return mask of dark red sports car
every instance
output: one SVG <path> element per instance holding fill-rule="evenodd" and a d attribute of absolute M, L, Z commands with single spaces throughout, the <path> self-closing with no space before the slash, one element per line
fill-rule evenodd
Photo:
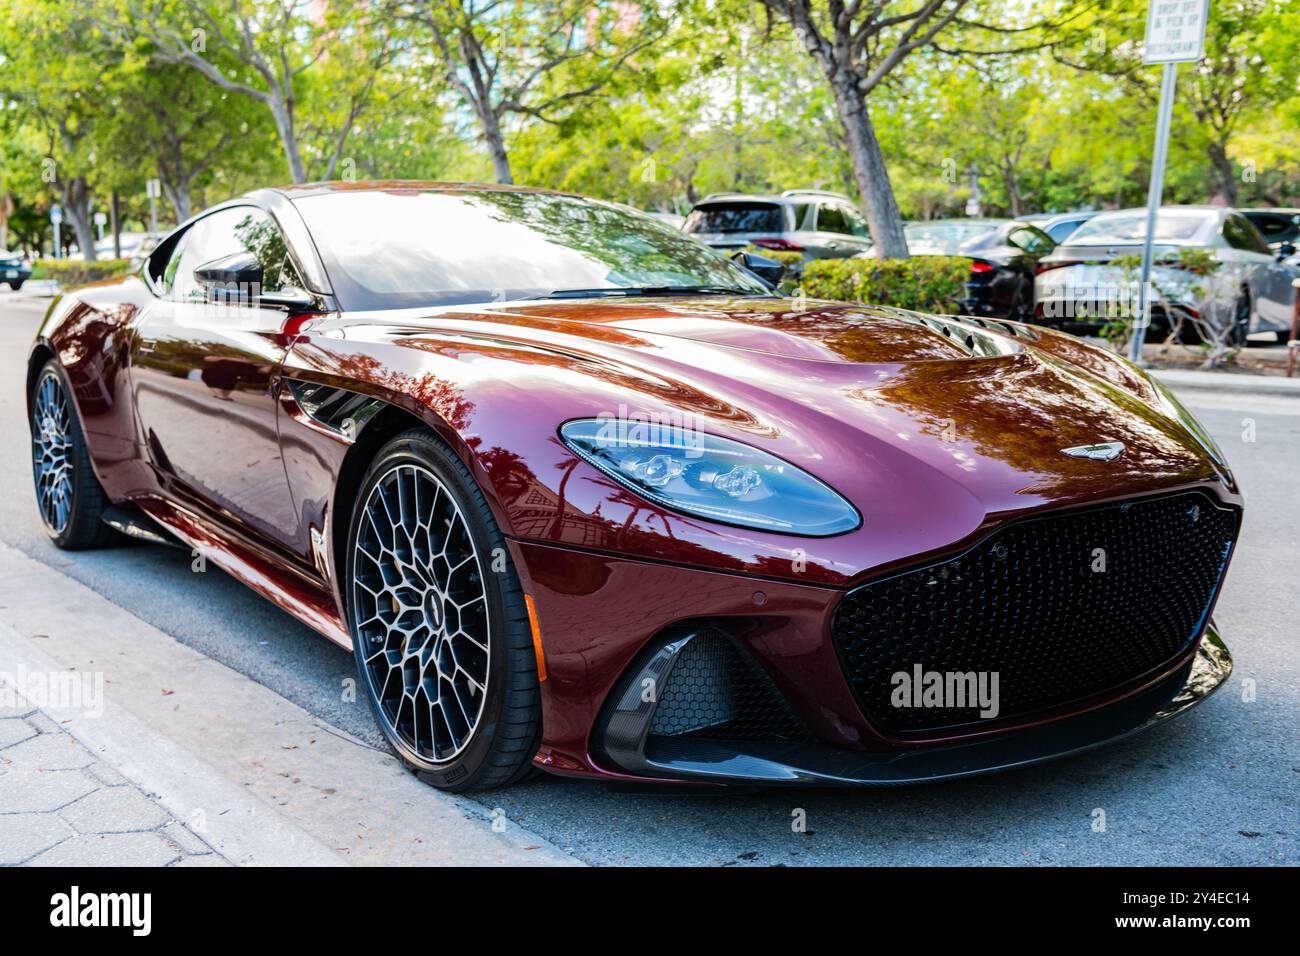
<path fill-rule="evenodd" d="M 1224 457 L 1193 417 L 1158 382 L 1107 352 L 1051 331 L 991 320 L 781 298 L 747 268 L 628 208 L 547 191 L 421 183 L 356 183 L 261 190 L 209 210 L 169 234 L 135 276 L 70 293 L 53 305 L 32 350 L 28 383 L 37 505 L 56 545 L 73 549 L 106 543 L 121 532 L 178 539 L 354 654 L 376 719 L 401 760 L 435 786 L 455 790 L 504 786 L 536 769 L 613 781 L 772 784 L 896 784 L 979 773 L 1077 752 L 1180 714 L 1222 684 L 1232 664 L 1209 619 L 1239 529 L 1242 501 Z"/>

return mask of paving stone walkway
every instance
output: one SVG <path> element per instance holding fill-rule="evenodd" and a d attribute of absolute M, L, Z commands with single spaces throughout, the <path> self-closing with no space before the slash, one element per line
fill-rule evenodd
<path fill-rule="evenodd" d="M 55 721 L 18 694 L 6 691 L 5 698 L 13 697 L 13 705 L 0 704 L 0 866 L 224 866 L 231 865 L 192 830 L 111 767 L 101 761 Z"/>

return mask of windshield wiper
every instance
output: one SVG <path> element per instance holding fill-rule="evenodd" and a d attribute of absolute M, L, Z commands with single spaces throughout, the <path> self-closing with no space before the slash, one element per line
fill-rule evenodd
<path fill-rule="evenodd" d="M 625 297 L 698 294 L 735 295 L 750 296 L 765 293 L 722 286 L 695 285 L 687 286 L 616 287 L 589 289 L 566 289 L 556 290 L 538 297 L 548 299 L 571 298 Z"/>

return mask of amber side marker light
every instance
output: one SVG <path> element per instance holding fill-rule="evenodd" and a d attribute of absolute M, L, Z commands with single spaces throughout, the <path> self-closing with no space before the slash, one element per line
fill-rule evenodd
<path fill-rule="evenodd" d="M 525 594 L 524 599 L 526 604 L 530 625 L 537 666 L 539 682 L 544 682 L 547 678 L 547 674 L 541 637 L 534 601 L 530 595 Z"/>

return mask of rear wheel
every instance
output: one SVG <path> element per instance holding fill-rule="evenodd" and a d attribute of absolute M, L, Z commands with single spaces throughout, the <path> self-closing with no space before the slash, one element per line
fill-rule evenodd
<path fill-rule="evenodd" d="M 348 614 L 360 679 L 382 732 L 403 763 L 423 780 L 440 789 L 462 791 L 503 786 L 525 776 L 541 741 L 540 693 L 527 608 L 502 536 L 474 479 L 456 456 L 430 432 L 419 428 L 397 436 L 380 451 L 363 480 L 354 509 L 348 547 Z"/>
<path fill-rule="evenodd" d="M 93 471 L 76 410 L 71 401 L 62 370 L 56 360 L 52 359 L 41 369 L 30 399 L 33 471 L 38 509 L 47 532 L 58 548 L 77 550 L 105 545 L 113 539 L 114 532 L 101 521 L 109 502 Z"/>
<path fill-rule="evenodd" d="M 8 282 L 9 286 L 14 292 L 18 291 L 23 287 L 24 280 L 13 280 Z"/>
<path fill-rule="evenodd" d="M 1249 295 L 1243 291 L 1235 302 L 1231 329 L 1229 336 L 1228 344 L 1235 347 L 1243 348 L 1247 345 L 1250 326 L 1251 306 Z"/>

